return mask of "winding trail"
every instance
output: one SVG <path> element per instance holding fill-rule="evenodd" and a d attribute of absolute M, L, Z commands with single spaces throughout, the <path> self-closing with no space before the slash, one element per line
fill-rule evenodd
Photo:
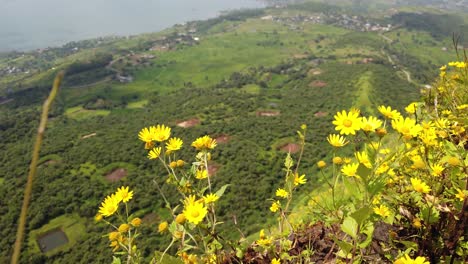
<path fill-rule="evenodd" d="M 412 80 L 411 76 L 411 74 L 409 71 L 405 70 L 403 66 L 394 61 L 390 55 L 385 51 L 384 47 L 382 47 L 381 50 L 382 54 L 387 57 L 388 61 L 393 65 L 395 65 L 405 74 L 406 78 L 406 80 L 410 83 L 417 84 Z M 394 41 L 390 38 L 380 33 L 378 35 L 388 42 L 391 45 L 393 42 Z"/>

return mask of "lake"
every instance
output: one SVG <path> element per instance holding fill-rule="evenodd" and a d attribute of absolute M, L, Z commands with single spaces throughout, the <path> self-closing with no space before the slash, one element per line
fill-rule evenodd
<path fill-rule="evenodd" d="M 266 6 L 262 0 L 39 0 L 0 0 L 0 51 L 27 50 L 63 45 L 67 42 L 111 35 L 130 35 L 147 32 L 156 32 L 178 23 L 215 17 L 222 11 L 244 8 L 256 8 Z"/>

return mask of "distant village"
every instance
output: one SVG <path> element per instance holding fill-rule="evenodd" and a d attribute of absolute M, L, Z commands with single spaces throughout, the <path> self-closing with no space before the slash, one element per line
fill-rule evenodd
<path fill-rule="evenodd" d="M 386 32 L 392 30 L 392 24 L 382 25 L 375 23 L 371 22 L 360 16 L 352 16 L 345 14 L 330 14 L 318 13 L 314 15 L 298 15 L 290 17 L 283 17 L 270 15 L 260 18 L 263 20 L 271 20 L 281 24 L 288 27 L 293 30 L 300 30 L 302 29 L 300 25 L 309 23 L 314 24 L 327 24 L 337 26 L 356 31 L 369 32 L 367 31 L 378 32 Z"/>

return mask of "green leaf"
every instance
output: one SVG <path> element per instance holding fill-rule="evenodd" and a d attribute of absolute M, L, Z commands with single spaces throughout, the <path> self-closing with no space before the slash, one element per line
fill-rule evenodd
<path fill-rule="evenodd" d="M 421 215 L 423 220 L 428 223 L 431 224 L 438 222 L 440 217 L 439 211 L 434 208 L 433 208 L 426 205 L 421 209 Z"/>
<path fill-rule="evenodd" d="M 354 212 L 350 215 L 356 221 L 359 226 L 361 226 L 368 217 L 372 214 L 373 210 L 369 207 L 364 207 Z"/>
<path fill-rule="evenodd" d="M 112 264 L 121 264 L 121 259 L 115 256 L 111 256 L 113 257 Z"/>
<path fill-rule="evenodd" d="M 220 199 L 224 193 L 226 189 L 230 184 L 227 184 L 223 186 L 215 193 L 217 197 L 218 196 Z"/>
<path fill-rule="evenodd" d="M 373 223 L 369 222 L 361 229 L 361 233 L 365 234 L 366 235 L 366 239 L 360 243 L 358 244 L 360 248 L 366 248 L 372 241 L 373 234 L 374 230 L 374 226 Z"/>
<path fill-rule="evenodd" d="M 340 249 L 345 253 L 345 257 L 352 252 L 353 246 L 353 245 L 349 243 L 344 241 L 340 241 L 336 240 L 335 242 L 339 245 Z"/>
<path fill-rule="evenodd" d="M 120 258 L 118 258 L 114 256 L 113 257 L 112 264 L 121 264 L 121 262 Z"/>
<path fill-rule="evenodd" d="M 357 236 L 358 228 L 358 224 L 355 219 L 350 216 L 349 216 L 345 218 L 342 225 L 341 226 L 342 231 L 344 232 L 353 238 L 356 238 Z"/>
<path fill-rule="evenodd" d="M 288 153 L 286 159 L 285 157 L 285 162 L 284 164 L 285 166 L 288 170 L 291 169 L 294 164 L 293 160 L 290 155 L 290 153 Z"/>
<path fill-rule="evenodd" d="M 404 245 L 407 250 L 412 251 L 418 251 L 418 244 L 414 242 L 410 241 L 397 241 L 400 243 Z"/>
<path fill-rule="evenodd" d="M 369 177 L 371 173 L 371 169 L 368 168 L 362 164 L 359 164 L 357 171 L 357 175 L 358 175 L 362 178 L 364 182 L 367 182 Z"/>
<path fill-rule="evenodd" d="M 346 177 L 343 177 L 343 181 L 344 185 L 349 193 L 358 200 L 360 200 L 361 199 L 363 194 L 362 193 L 359 189 L 357 184 L 356 183 L 353 178 L 344 176 Z"/>

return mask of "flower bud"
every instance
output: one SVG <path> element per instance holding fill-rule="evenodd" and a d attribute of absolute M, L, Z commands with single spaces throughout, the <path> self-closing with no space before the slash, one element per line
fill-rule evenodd
<path fill-rule="evenodd" d="M 178 216 L 177 214 L 176 220 L 175 218 L 176 223 L 183 225 L 184 224 L 186 219 L 184 214 L 179 214 Z"/>
<path fill-rule="evenodd" d="M 321 160 L 318 162 L 317 161 L 317 166 L 321 169 L 325 167 L 327 166 L 325 165 L 327 165 L 325 161 Z"/>
<path fill-rule="evenodd" d="M 176 164 L 177 162 L 177 167 L 183 167 L 185 164 L 186 163 L 182 160 L 177 160 Z"/>
<path fill-rule="evenodd" d="M 165 232 L 166 231 L 168 227 L 168 223 L 165 221 L 161 223 L 160 223 L 158 227 L 158 232 L 161 233 Z"/>
<path fill-rule="evenodd" d="M 124 223 L 125 224 L 121 224 L 118 229 L 120 233 L 129 232 L 127 231 L 131 228 L 130 227 L 129 225 Z"/>
<path fill-rule="evenodd" d="M 134 218 L 133 220 L 132 218 L 131 224 L 132 226 L 137 227 L 141 225 L 142 220 L 139 218 Z"/>

